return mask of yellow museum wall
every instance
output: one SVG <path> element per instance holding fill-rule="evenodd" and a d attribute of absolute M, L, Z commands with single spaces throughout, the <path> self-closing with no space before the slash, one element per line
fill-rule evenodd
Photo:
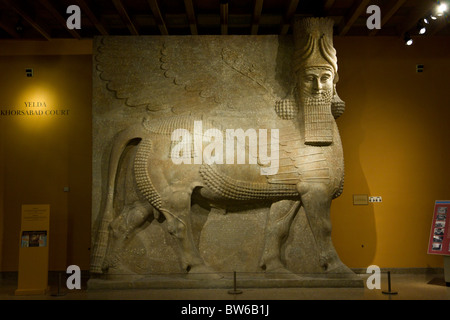
<path fill-rule="evenodd" d="M 450 174 L 447 169 L 450 158 L 448 121 L 450 117 L 447 76 L 450 72 L 450 44 L 440 37 L 416 39 L 415 46 L 406 47 L 400 38 L 335 37 L 335 46 L 338 52 L 340 81 L 337 87 L 340 97 L 346 101 L 346 111 L 338 121 L 344 148 L 346 175 L 344 193 L 332 204 L 333 241 L 343 261 L 350 267 L 363 268 L 373 264 L 388 268 L 412 268 L 443 267 L 442 257 L 427 255 L 428 239 L 435 200 L 450 200 Z M 51 203 L 50 270 L 63 270 L 70 264 L 76 264 L 87 271 L 89 264 L 91 213 L 91 106 L 92 91 L 90 42 L 68 42 L 56 44 L 52 42 L 6 42 L 6 54 L 0 53 L 0 107 L 17 106 L 39 93 L 48 93 L 47 101 L 71 111 L 68 117 L 33 120 L 22 117 L 0 117 L 0 271 L 17 271 L 21 203 Z M 370 196 L 381 196 L 383 201 L 363 206 L 353 206 L 352 194 L 366 194 Z M 24 69 L 31 66 L 35 69 L 35 78 L 26 78 Z M 416 64 L 424 64 L 424 73 L 415 73 Z M 70 192 L 63 192 L 64 186 L 70 186 Z M 43 53 L 34 55 L 29 52 Z"/>
<path fill-rule="evenodd" d="M 337 87 L 340 97 L 346 101 L 346 111 L 338 121 L 344 149 L 346 172 L 344 194 L 333 203 L 332 210 L 333 238 L 335 245 L 343 261 L 352 267 L 366 267 L 372 264 L 387 268 L 428 267 L 443 267 L 443 257 L 427 255 L 427 249 L 435 200 L 450 200 L 450 150 L 449 146 L 450 138 L 449 121 L 450 117 L 449 86 L 448 76 L 450 72 L 450 43 L 445 38 L 417 38 L 413 46 L 406 47 L 400 38 L 345 38 L 335 37 L 338 58 L 340 81 Z M 382 202 L 361 206 L 353 206 L 353 194 L 365 194 L 382 197 Z M 424 73 L 416 73 L 416 64 L 424 64 Z"/>
<path fill-rule="evenodd" d="M 39 49 L 32 51 L 37 55 L 30 55 L 30 51 L 18 49 L 15 55 L 0 55 L 0 110 L 32 110 L 37 111 L 66 110 L 66 115 L 39 116 L 23 115 L 0 115 L 0 271 L 16 271 L 18 267 L 19 239 L 22 204 L 50 204 L 49 263 L 49 270 L 65 270 L 69 264 L 77 264 L 83 269 L 89 269 L 91 197 L 91 144 L 92 54 L 68 55 L 59 48 L 55 48 L 56 53 L 44 52 L 42 56 Z M 25 102 L 45 102 L 46 107 L 25 107 Z M 35 77 L 27 78 L 24 69 L 32 67 Z M 10 54 L 15 45 L 0 44 Z M 50 43 L 42 42 L 37 45 L 44 47 Z M 69 187 L 69 192 L 64 192 L 64 187 Z M 24 43 L 16 43 L 22 47 Z"/>

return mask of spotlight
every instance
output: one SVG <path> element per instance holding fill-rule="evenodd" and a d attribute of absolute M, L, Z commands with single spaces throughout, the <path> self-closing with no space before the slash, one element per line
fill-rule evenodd
<path fill-rule="evenodd" d="M 423 20 L 426 24 L 429 24 L 430 20 L 437 20 L 437 17 L 435 13 L 436 10 L 430 10 L 427 14 Z"/>
<path fill-rule="evenodd" d="M 405 44 L 408 46 L 411 46 L 413 43 L 413 41 L 409 34 L 410 33 L 406 33 L 404 37 Z"/>
<path fill-rule="evenodd" d="M 446 11 L 447 11 L 448 7 L 446 3 L 439 3 L 437 7 L 436 8 L 436 15 L 439 16 L 443 16 Z"/>
<path fill-rule="evenodd" d="M 426 28 L 423 22 L 421 21 L 419 21 L 417 25 L 417 29 L 419 30 L 419 34 L 425 34 L 426 32 Z"/>

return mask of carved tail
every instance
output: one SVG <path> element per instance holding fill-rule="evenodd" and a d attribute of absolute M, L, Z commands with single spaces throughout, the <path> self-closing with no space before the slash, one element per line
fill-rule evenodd
<path fill-rule="evenodd" d="M 93 252 L 91 258 L 91 266 L 90 271 L 93 273 L 102 273 L 102 265 L 107 251 L 109 236 L 109 226 L 114 218 L 114 204 L 115 184 L 117 172 L 122 155 L 125 149 L 130 142 L 137 139 L 142 139 L 143 133 L 142 126 L 134 126 L 121 132 L 115 137 L 113 146 L 112 146 L 108 168 L 107 187 L 107 193 L 104 208 L 100 213 L 100 223 L 97 231 L 97 235 L 93 247 Z"/>

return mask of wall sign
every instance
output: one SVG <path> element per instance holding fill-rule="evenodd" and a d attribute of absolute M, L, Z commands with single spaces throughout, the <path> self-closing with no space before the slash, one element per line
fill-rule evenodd
<path fill-rule="evenodd" d="M 19 107 L 0 107 L 0 117 L 5 116 L 69 116 L 69 109 L 62 108 L 58 106 L 50 106 L 44 101 L 25 101 L 21 108 Z"/>
<path fill-rule="evenodd" d="M 434 213 L 431 227 L 429 243 L 428 250 L 428 254 L 446 255 L 450 255 L 450 227 L 449 229 L 450 221 L 450 201 L 435 201 Z"/>

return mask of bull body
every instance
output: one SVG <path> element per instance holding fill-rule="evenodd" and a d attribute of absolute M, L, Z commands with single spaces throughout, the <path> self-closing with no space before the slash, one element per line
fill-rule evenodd
<path fill-rule="evenodd" d="M 278 169 L 272 174 L 262 175 L 260 160 L 255 164 L 248 163 L 253 155 L 248 145 L 245 149 L 247 156 L 247 163 L 239 164 L 195 163 L 186 159 L 186 163 L 176 164 L 173 158 L 174 141 L 172 134 L 176 129 L 192 130 L 194 122 L 202 119 L 191 116 L 167 118 L 160 120 L 145 121 L 118 134 L 111 152 L 108 174 L 107 198 L 103 214 L 104 219 L 103 224 L 108 227 L 107 237 L 109 242 L 97 248 L 104 250 L 97 256 L 106 257 L 98 267 L 98 271 L 106 272 L 109 264 L 108 256 L 114 255 L 114 251 L 119 250 L 125 239 L 151 216 L 159 217 L 161 214 L 167 220 L 168 230 L 177 240 L 180 247 L 180 261 L 183 269 L 187 270 L 189 275 L 216 277 L 215 271 L 205 264 L 193 240 L 190 213 L 192 195 L 200 197 L 212 208 L 219 208 L 225 212 L 229 206 L 235 206 L 241 203 L 253 203 L 262 201 L 270 207 L 266 225 L 264 249 L 260 261 L 260 266 L 267 271 L 288 273 L 280 258 L 281 245 L 289 231 L 291 223 L 300 206 L 304 207 L 315 241 L 320 251 L 320 263 L 325 272 L 351 272 L 340 260 L 331 242 L 331 226 L 329 220 L 329 212 L 332 199 L 340 195 L 343 186 L 344 172 L 342 147 L 336 123 L 333 124 L 333 143 L 326 146 L 312 146 L 304 144 L 301 121 L 280 119 L 274 111 L 274 117 L 263 122 L 258 127 L 275 129 L 279 131 L 278 158 Z M 120 217 L 115 217 L 114 200 L 116 177 L 122 153 L 133 140 L 138 145 L 133 161 L 134 165 L 133 177 L 140 199 L 130 206 L 125 207 Z M 229 124 L 221 120 L 220 128 L 215 127 L 223 133 L 225 127 L 245 128 L 249 125 L 245 120 L 231 119 Z M 191 158 L 198 156 L 192 142 L 187 147 L 192 149 Z M 208 120 L 205 129 L 214 127 Z M 203 141 L 203 148 L 207 147 L 208 143 Z"/>

